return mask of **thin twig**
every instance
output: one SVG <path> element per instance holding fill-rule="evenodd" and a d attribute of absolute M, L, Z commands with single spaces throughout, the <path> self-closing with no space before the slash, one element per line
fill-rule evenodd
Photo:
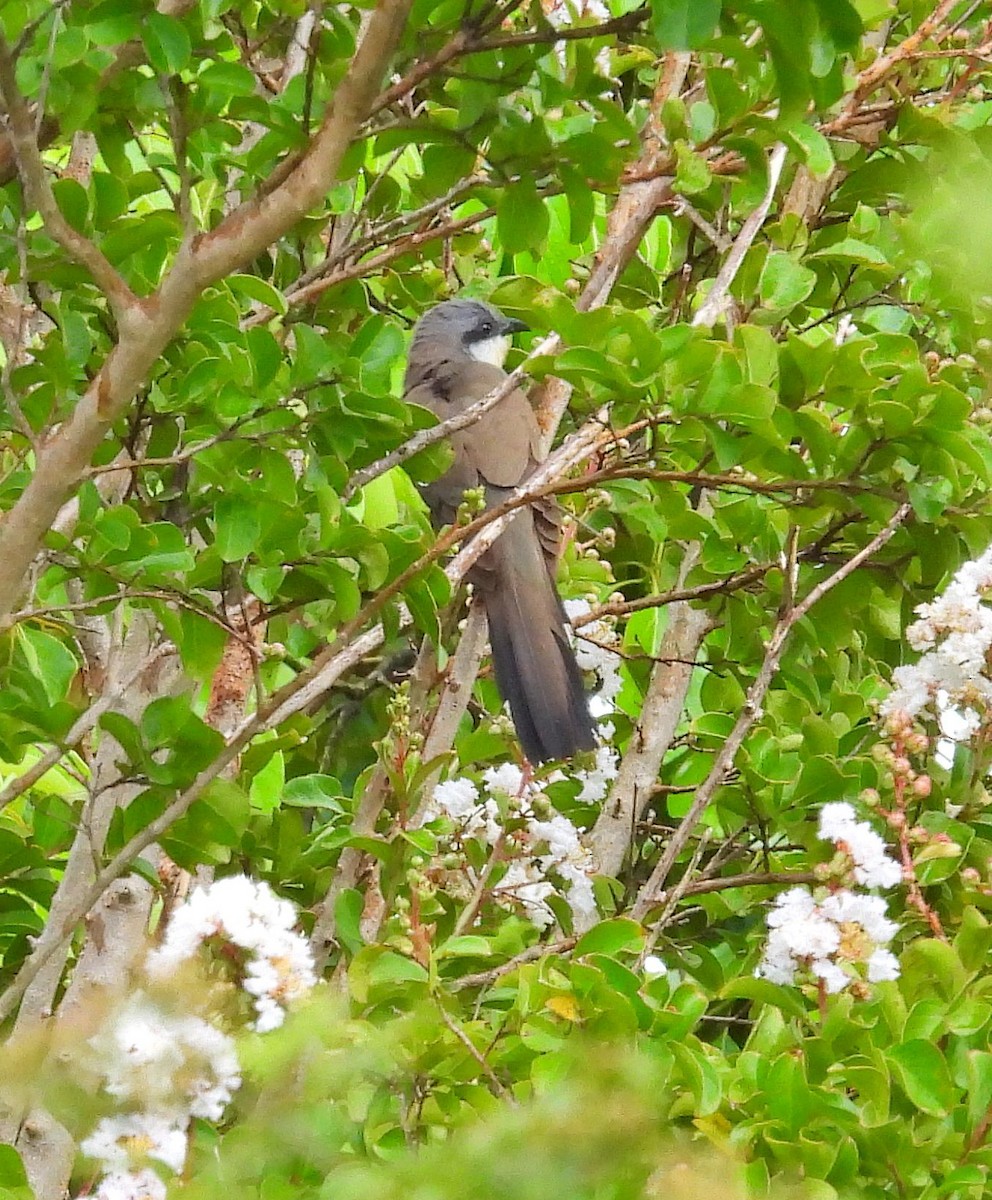
<path fill-rule="evenodd" d="M 535 945 L 519 953 L 500 966 L 481 972 L 464 975 L 446 984 L 451 991 L 458 991 L 469 987 L 486 986 L 521 966 L 548 956 L 567 953 L 574 948 L 579 939 L 573 935 L 553 943 Z"/>
<path fill-rule="evenodd" d="M 443 1022 L 446 1026 L 468 1050 L 470 1054 L 480 1067 L 489 1081 L 494 1095 L 510 1103 L 511 1106 L 516 1106 L 517 1101 L 497 1076 L 483 1054 L 474 1044 L 466 1033 L 444 1009 L 443 1003 L 439 1000 L 437 1006 Z"/>
<path fill-rule="evenodd" d="M 754 871 L 724 877 L 687 881 L 685 887 L 679 890 L 679 897 L 695 896 L 744 887 L 761 886 L 794 886 L 802 884 L 814 884 L 820 879 L 814 871 L 780 871 L 776 872 Z M 667 904 L 675 893 L 674 888 L 671 893 L 662 892 L 656 900 Z"/>

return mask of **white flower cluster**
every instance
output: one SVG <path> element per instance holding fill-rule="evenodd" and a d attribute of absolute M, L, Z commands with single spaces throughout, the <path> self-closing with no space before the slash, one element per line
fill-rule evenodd
<path fill-rule="evenodd" d="M 173 1123 L 194 1116 L 218 1120 L 242 1080 L 232 1038 L 199 1016 L 175 1015 L 138 990 L 118 1009 L 111 1013 L 105 1025 L 89 1041 L 88 1065 L 101 1075 L 104 1090 L 119 1102 L 147 1112 L 163 1114 Z"/>
<path fill-rule="evenodd" d="M 798 971 L 805 969 L 822 982 L 827 992 L 836 994 L 858 979 L 857 966 L 864 963 L 869 983 L 897 978 L 900 966 L 894 955 L 885 948 L 898 930 L 897 924 L 885 917 L 886 902 L 881 897 L 855 894 L 847 890 L 840 890 L 817 902 L 806 887 L 796 887 L 779 896 L 768 918 L 770 932 L 764 956 L 756 971 L 758 976 L 780 984 L 792 984 Z"/>
<path fill-rule="evenodd" d="M 533 923 L 542 929 L 554 924 L 554 915 L 546 900 L 561 890 L 573 913 L 577 928 L 584 929 L 598 919 L 592 885 L 594 864 L 573 822 L 553 810 L 544 820 L 535 813 L 534 806 L 551 808 L 537 784 L 525 781 L 522 771 L 511 763 L 484 771 L 483 779 L 487 794 L 484 799 L 475 783 L 463 777 L 438 784 L 423 819 L 429 821 L 444 815 L 456 824 L 455 836 L 460 840 L 475 839 L 493 849 L 502 843 L 507 869 L 492 889 L 497 901 L 507 907 L 520 908 Z M 506 840 L 498 796 L 502 797 L 507 820 L 521 827 Z M 462 870 L 467 874 L 467 891 L 470 895 L 478 881 L 472 867 L 466 862 Z M 552 883 L 551 875 L 557 876 L 562 885 Z"/>
<path fill-rule="evenodd" d="M 596 620 L 583 626 L 581 635 L 575 636 L 574 647 L 576 659 L 581 670 L 592 672 L 597 676 L 599 683 L 597 690 L 589 697 L 589 707 L 593 717 L 600 720 L 609 716 L 615 711 L 615 701 L 622 685 L 620 670 L 622 659 L 616 651 L 608 647 L 617 640 L 615 630 L 605 620 Z M 591 606 L 585 599 L 564 600 L 564 607 L 570 622 L 591 612 Z M 605 738 L 612 736 L 612 727 L 608 725 L 602 730 Z"/>
<path fill-rule="evenodd" d="M 888 854 L 885 840 L 866 822 L 858 821 L 853 806 L 844 802 L 827 803 L 821 808 L 819 822 L 819 838 L 832 842 L 851 859 L 854 878 L 861 886 L 886 888 L 898 885 L 902 879 L 902 869 L 899 863 Z"/>
<path fill-rule="evenodd" d="M 184 962 L 194 958 L 205 941 L 216 938 L 245 952 L 243 988 L 255 997 L 257 1017 L 253 1028 L 263 1033 L 282 1025 L 287 1004 L 307 993 L 316 983 L 313 958 L 305 939 L 294 931 L 296 913 L 293 904 L 276 896 L 268 885 L 239 875 L 217 881 L 207 889 L 197 888 L 171 919 L 163 944 L 149 955 L 147 966 L 152 977 L 168 977 Z"/>
<path fill-rule="evenodd" d="M 186 1123 L 162 1114 L 139 1112 L 102 1119 L 89 1137 L 82 1142 L 81 1149 L 86 1156 L 98 1160 L 107 1171 L 125 1173 L 137 1156 L 153 1158 L 164 1163 L 175 1173 L 181 1171 L 185 1161 L 187 1145 Z"/>
<path fill-rule="evenodd" d="M 991 547 L 980 558 L 961 567 L 941 597 L 917 608 L 919 619 L 906 630 L 907 642 L 922 655 L 917 663 L 897 668 L 893 674 L 894 688 L 881 707 L 882 716 L 889 718 L 901 716 L 912 719 L 925 710 L 938 719 L 946 705 L 959 707 L 971 713 L 971 733 L 992 713 L 992 681 L 987 673 L 992 641 L 992 609 L 982 603 L 992 587 L 992 551 Z"/>
<path fill-rule="evenodd" d="M 103 1118 L 81 1145 L 82 1152 L 99 1163 L 105 1174 L 95 1194 L 103 1200 L 147 1197 L 158 1200 L 165 1195 L 165 1185 L 146 1163 L 153 1158 L 179 1173 L 185 1161 L 189 1121 L 195 1116 L 217 1121 L 242 1081 L 233 1039 L 201 1017 L 172 1014 L 139 990 L 113 1012 L 87 1045 L 83 1063 L 101 1079 L 104 1090 L 129 1111 Z"/>
<path fill-rule="evenodd" d="M 148 1167 L 137 1171 L 117 1172 L 110 1172 L 103 1177 L 96 1191 L 92 1194 L 95 1200 L 166 1200 L 166 1185 L 158 1175 Z"/>
<path fill-rule="evenodd" d="M 234 1040 L 204 1017 L 171 1012 L 142 991 L 136 991 L 114 1010 L 87 1044 L 81 1062 L 125 1111 L 103 1118 L 81 1145 L 83 1153 L 100 1164 L 103 1175 L 94 1194 L 97 1200 L 165 1200 L 165 1184 L 148 1162 L 154 1159 L 178 1174 L 184 1166 L 190 1119 L 219 1120 L 242 1080 Z M 262 1032 L 283 1023 L 285 1006 L 316 983 L 312 957 L 304 940 L 291 929 L 296 916 L 292 904 L 276 897 L 267 884 L 241 877 L 228 878 L 196 891 L 173 916 L 161 946 L 148 955 L 147 968 L 151 978 L 165 978 L 198 953 L 204 942 L 216 938 L 247 952 L 241 985 L 254 997 L 257 1015 L 253 1028 Z"/>
<path fill-rule="evenodd" d="M 831 994 L 861 980 L 858 968 L 862 968 L 869 983 L 898 978 L 899 963 L 887 947 L 900 927 L 886 917 L 886 900 L 841 887 L 818 900 L 804 885 L 779 895 L 768 918 L 769 938 L 755 975 L 783 985 L 795 983 L 797 972 L 809 972 Z M 902 880 L 901 865 L 887 853 L 885 841 L 865 822 L 858 821 L 853 807 L 843 801 L 825 804 L 820 811 L 818 834 L 822 840 L 832 841 L 849 862 L 848 870 L 856 883 L 866 887 L 892 887 Z"/>

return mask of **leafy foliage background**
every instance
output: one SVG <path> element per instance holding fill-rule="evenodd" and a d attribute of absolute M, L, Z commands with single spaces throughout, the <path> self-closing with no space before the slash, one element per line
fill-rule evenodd
<path fill-rule="evenodd" d="M 254 1 L 8 0 L 0 12 L 6 140 L 0 148 L 0 325 L 5 351 L 0 442 L 0 545 L 10 578 L 0 635 L 0 955 L 12 1061 L 42 1084 L 32 1102 L 78 1138 L 83 1101 L 61 1106 L 51 1027 L 130 969 L 145 931 L 193 877 L 246 871 L 297 902 L 341 1004 L 318 1003 L 281 1034 L 245 1042 L 250 1085 L 225 1128 L 202 1126 L 183 1190 L 345 1195 L 571 1195 L 709 1194 L 734 1171 L 743 1195 L 982 1197 L 988 1186 L 992 1108 L 989 979 L 990 840 L 984 735 L 928 766 L 935 788 L 914 804 L 916 875 L 948 939 L 906 911 L 900 981 L 829 1001 L 756 979 L 765 901 L 824 857 L 813 818 L 821 803 L 892 788 L 875 719 L 913 609 L 992 541 L 990 513 L 989 25 L 982 5 L 883 0 L 612 0 L 605 6 L 395 2 L 377 9 Z M 605 847 L 608 804 L 625 805 L 624 852 L 596 883 L 603 921 L 575 931 L 565 904 L 548 934 L 483 895 L 466 934 L 463 902 L 436 885 L 436 834 L 411 822 L 441 770 L 470 777 L 517 752 L 486 671 L 440 758 L 422 749 L 458 636 L 451 587 L 414 485 L 444 469 L 440 442 L 377 475 L 374 465 L 434 420 L 400 401 L 407 330 L 423 309 L 458 291 L 487 297 L 560 347 L 527 363 L 547 428 L 561 416 L 561 380 L 573 390 L 558 436 L 599 424 L 619 432 L 562 485 L 574 525 L 561 563 L 560 590 L 615 618 L 625 662 L 613 741 L 630 769 L 606 804 L 581 804 L 567 774 L 547 795 Z M 373 44 L 388 24 L 396 41 L 306 214 L 263 240 L 257 229 L 314 164 L 313 146 L 363 33 Z M 62 1194 L 73 1155 L 27 1122 L 23 1094 L 8 1102 L 0 1184 L 24 1196 L 23 1155 L 38 1196 Z M 881 534 L 906 502 L 890 538 L 795 622 L 759 703 L 748 697 L 782 615 Z M 742 717 L 743 741 L 656 892 L 651 874 Z M 652 718 L 678 665 L 686 667 L 678 721 L 664 746 Z M 20 572 L 16 520 L 35 511 L 40 531 Z M 786 165 L 760 220 L 776 145 Z M 670 972 L 647 978 L 642 957 L 653 947 Z M 662 765 L 636 780 L 649 741 Z M 707 321 L 693 323 L 710 295 L 723 301 Z"/>

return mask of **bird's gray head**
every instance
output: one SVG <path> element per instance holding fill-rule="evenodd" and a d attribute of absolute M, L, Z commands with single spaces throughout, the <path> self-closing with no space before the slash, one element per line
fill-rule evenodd
<path fill-rule="evenodd" d="M 460 354 L 479 361 L 502 367 L 509 349 L 513 333 L 527 328 L 523 322 L 505 316 L 494 307 L 482 301 L 469 299 L 454 299 L 437 305 L 424 314 L 415 325 L 410 358 L 440 355 Z"/>

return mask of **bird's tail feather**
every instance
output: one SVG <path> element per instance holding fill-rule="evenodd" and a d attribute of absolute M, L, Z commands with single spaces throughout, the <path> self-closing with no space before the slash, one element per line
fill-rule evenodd
<path fill-rule="evenodd" d="M 484 591 L 496 680 L 501 695 L 509 705 L 520 741 L 529 760 L 536 762 L 567 758 L 579 751 L 593 748 L 597 744 L 581 675 L 565 630 L 566 618 L 534 532 L 531 515 L 525 512 L 504 532 L 484 558 L 488 585 Z"/>

